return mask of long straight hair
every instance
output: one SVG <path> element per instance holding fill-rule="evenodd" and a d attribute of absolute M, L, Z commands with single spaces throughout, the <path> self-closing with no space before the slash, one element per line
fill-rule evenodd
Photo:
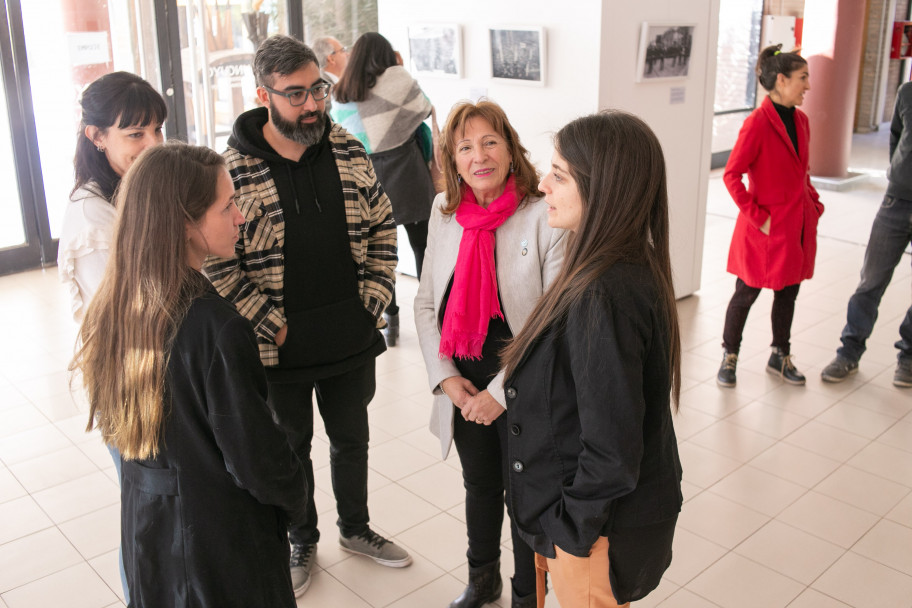
<path fill-rule="evenodd" d="M 648 266 L 657 284 L 662 311 L 669 333 L 669 369 L 671 373 L 672 395 L 676 410 L 680 391 L 680 340 L 669 251 L 669 222 L 665 164 L 662 149 L 652 130 L 638 117 L 619 111 L 608 111 L 574 120 L 559 131 L 555 138 L 555 148 L 568 165 L 577 186 L 583 207 L 579 229 L 567 235 L 567 250 L 562 271 L 539 301 L 521 331 L 503 352 L 503 362 L 508 378 L 515 372 L 520 361 L 538 337 L 552 327 L 559 327 L 564 323 L 571 308 L 598 277 L 615 264 L 622 262 L 644 263 Z"/>
<path fill-rule="evenodd" d="M 101 76 L 86 87 L 80 99 L 82 113 L 77 135 L 76 151 L 74 159 L 75 181 L 73 192 L 91 182 L 97 185 L 98 194 L 110 202 L 121 179 L 110 165 L 104 152 L 97 149 L 95 145 L 85 134 L 86 126 L 96 126 L 102 134 L 115 125 L 122 129 L 136 126 L 141 127 L 163 123 L 167 117 L 167 106 L 161 95 L 146 81 L 135 74 L 119 71 Z"/>
<path fill-rule="evenodd" d="M 359 37 L 354 45 L 346 68 L 339 81 L 333 88 L 334 97 L 341 103 L 362 102 L 367 98 L 368 93 L 376 84 L 377 80 L 388 68 L 398 64 L 396 55 L 390 42 L 381 34 L 374 32 L 368 32 Z"/>
<path fill-rule="evenodd" d="M 169 143 L 144 150 L 128 171 L 116 195 L 120 213 L 115 230 L 113 247 L 102 282 L 88 309 L 79 333 L 77 351 L 69 369 L 80 372 L 91 405 L 87 431 L 97 425 L 106 443 L 117 448 L 125 459 L 143 459 L 156 456 L 167 411 L 165 379 L 171 344 L 192 300 L 207 288 L 208 281 L 188 264 L 187 223 L 197 223 L 215 200 L 219 174 L 226 166 L 221 156 L 208 148 L 178 143 Z"/>

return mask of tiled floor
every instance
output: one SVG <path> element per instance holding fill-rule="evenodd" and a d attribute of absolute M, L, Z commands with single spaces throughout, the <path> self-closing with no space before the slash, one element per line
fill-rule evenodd
<path fill-rule="evenodd" d="M 850 193 L 822 193 L 829 210 L 822 218 L 816 278 L 802 285 L 794 327 L 793 353 L 809 380 L 806 387 L 791 387 L 764 373 L 771 297 L 765 292 L 755 306 L 746 331 L 737 388 L 728 391 L 715 386 L 722 321 L 734 280 L 724 270 L 734 208 L 717 173 L 712 176 L 701 291 L 679 302 L 685 352 L 682 406 L 676 422 L 684 468 L 686 501 L 676 534 L 675 559 L 659 588 L 636 606 L 749 608 L 912 607 L 912 392 L 891 386 L 897 326 L 910 301 L 910 258 L 905 256 L 884 299 L 879 320 L 858 374 L 840 386 L 821 383 L 818 373 L 833 355 L 844 320 L 846 302 L 855 285 L 870 225 L 884 188 L 882 176 Z M 74 334 L 65 294 L 51 269 L 0 278 L 0 399 L 0 608 L 122 606 L 116 560 L 118 537 L 118 492 L 111 460 L 96 434 L 85 434 L 86 410 L 69 396 L 66 368 Z M 371 404 L 370 507 L 374 526 L 408 548 L 416 559 L 412 567 L 395 571 L 342 553 L 336 546 L 325 434 L 315 440 L 316 491 L 323 533 L 313 585 L 297 605 L 314 607 L 443 607 L 460 592 L 466 577 L 463 496 L 457 458 L 440 461 L 438 441 L 426 430 L 429 408 L 424 369 L 411 320 L 410 305 L 417 283 L 403 276 L 398 290 L 403 312 L 401 345 L 378 358 L 378 394 Z M 856 139 L 854 158 L 874 169 L 887 157 L 883 132 Z M 505 543 L 504 575 L 511 574 L 508 539 Z"/>

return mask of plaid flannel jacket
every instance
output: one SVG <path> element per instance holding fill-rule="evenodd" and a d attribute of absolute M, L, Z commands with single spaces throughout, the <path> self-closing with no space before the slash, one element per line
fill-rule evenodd
<path fill-rule="evenodd" d="M 221 295 L 235 304 L 239 312 L 251 321 L 254 326 L 262 362 L 266 366 L 276 366 L 280 357 L 273 337 L 286 322 L 283 304 L 284 259 L 283 254 L 285 224 L 275 185 L 266 162 L 229 147 L 224 154 L 238 197 L 238 206 L 247 221 L 242 227 L 233 259 L 208 257 L 204 271 Z M 334 124 L 328 137 L 342 184 L 351 252 L 357 266 L 358 288 L 364 307 L 377 319 L 377 327 L 384 327 L 382 313 L 391 300 L 397 261 L 397 237 L 389 200 L 376 178 L 373 167 L 361 143 L 338 125 Z"/>

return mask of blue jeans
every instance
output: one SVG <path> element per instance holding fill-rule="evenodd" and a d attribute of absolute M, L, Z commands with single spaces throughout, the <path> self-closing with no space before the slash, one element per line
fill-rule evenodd
<path fill-rule="evenodd" d="M 114 462 L 117 474 L 119 486 L 122 486 L 122 461 L 121 456 L 118 450 L 110 445 L 105 445 L 111 455 Z M 119 543 L 119 557 L 118 555 L 119 568 L 124 596 L 129 603 L 130 598 L 128 588 L 124 567 L 122 546 Z"/>
<path fill-rule="evenodd" d="M 902 258 L 905 248 L 912 240 L 912 201 L 886 195 L 873 223 L 860 276 L 860 281 L 848 304 L 847 323 L 841 335 L 843 346 L 838 349 L 837 355 L 857 363 L 865 350 L 865 342 L 871 334 L 878 315 L 878 308 L 884 293 L 891 280 L 895 268 Z M 912 359 L 912 306 L 909 307 L 899 329 L 900 340 L 895 343 L 899 359 Z"/>

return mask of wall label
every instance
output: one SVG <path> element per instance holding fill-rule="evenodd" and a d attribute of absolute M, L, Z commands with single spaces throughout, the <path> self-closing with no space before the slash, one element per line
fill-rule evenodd
<path fill-rule="evenodd" d="M 672 87 L 670 90 L 670 104 L 683 104 L 685 101 L 685 87 Z"/>

